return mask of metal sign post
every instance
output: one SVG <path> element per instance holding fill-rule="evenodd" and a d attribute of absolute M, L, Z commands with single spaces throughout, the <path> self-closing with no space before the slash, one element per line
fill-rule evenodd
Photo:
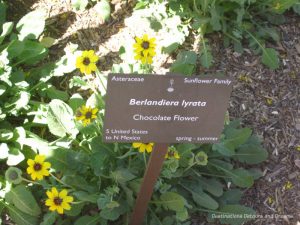
<path fill-rule="evenodd" d="M 151 198 L 153 192 L 154 186 L 158 178 L 166 155 L 168 150 L 168 144 L 155 144 L 148 163 L 147 168 L 145 172 L 142 184 L 136 200 L 135 206 L 131 219 L 130 225 L 141 225 L 144 219 L 148 206 L 148 204 Z"/>

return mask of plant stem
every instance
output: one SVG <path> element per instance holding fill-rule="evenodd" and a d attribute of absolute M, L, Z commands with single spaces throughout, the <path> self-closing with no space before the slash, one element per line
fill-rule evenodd
<path fill-rule="evenodd" d="M 73 187 L 65 183 L 51 173 L 50 174 L 55 180 L 61 184 L 70 188 L 73 189 Z"/>
<path fill-rule="evenodd" d="M 147 164 L 146 155 L 146 151 L 143 152 L 143 156 L 145 167 L 146 168 L 147 168 Z"/>
<path fill-rule="evenodd" d="M 99 82 L 100 82 L 102 86 L 106 93 L 107 90 L 106 87 L 103 82 L 101 78 L 101 75 L 98 69 L 95 71 L 95 73 L 96 75 L 99 80 Z"/>
<path fill-rule="evenodd" d="M 226 178 L 232 178 L 229 176 L 225 176 L 221 175 L 213 174 L 202 172 L 198 172 L 193 169 L 192 170 L 196 175 L 200 177 L 202 173 L 202 175 L 204 175 L 217 177 Z"/>
<path fill-rule="evenodd" d="M 86 152 L 91 153 L 92 151 L 86 147 L 82 145 L 80 145 L 80 143 L 77 139 L 73 139 L 73 140 L 79 147 L 83 148 Z"/>

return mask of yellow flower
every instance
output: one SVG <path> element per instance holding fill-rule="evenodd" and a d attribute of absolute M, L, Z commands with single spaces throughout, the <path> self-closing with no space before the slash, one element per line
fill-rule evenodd
<path fill-rule="evenodd" d="M 270 98 L 266 98 L 266 101 L 267 105 L 272 105 L 273 104 L 273 100 Z"/>
<path fill-rule="evenodd" d="M 300 146 L 299 144 L 296 148 L 297 151 L 300 151 Z"/>
<path fill-rule="evenodd" d="M 36 155 L 34 159 L 28 159 L 27 162 L 28 165 L 27 172 L 30 176 L 31 175 L 32 180 L 42 180 L 44 176 L 49 176 L 49 172 L 48 170 L 51 166 L 52 165 L 48 162 L 44 162 L 45 158 L 45 156 L 41 155 Z"/>
<path fill-rule="evenodd" d="M 144 34 L 142 38 L 136 37 L 135 40 L 136 41 L 133 46 L 135 54 L 135 60 L 139 60 L 144 64 L 150 64 L 152 63 L 152 59 L 155 55 L 156 54 L 155 49 L 156 47 L 155 38 L 149 38 L 147 34 Z"/>
<path fill-rule="evenodd" d="M 60 214 L 63 214 L 63 211 L 66 210 L 70 210 L 71 208 L 70 204 L 69 203 L 73 202 L 73 198 L 74 197 L 66 195 L 68 194 L 66 189 L 64 189 L 60 192 L 54 187 L 53 186 L 50 192 L 49 189 L 46 193 L 48 197 L 48 198 L 45 203 L 46 206 L 49 206 L 49 210 L 52 211 L 58 210 L 56 211 Z"/>
<path fill-rule="evenodd" d="M 274 200 L 270 195 L 267 199 L 270 206 L 274 201 Z"/>
<path fill-rule="evenodd" d="M 293 188 L 293 184 L 289 181 L 288 181 L 284 184 L 283 189 L 284 190 L 288 190 Z"/>
<path fill-rule="evenodd" d="M 139 152 L 141 153 L 145 152 L 146 149 L 147 153 L 151 153 L 153 148 L 154 143 L 142 143 L 136 142 L 132 144 L 133 148 L 138 148 Z"/>
<path fill-rule="evenodd" d="M 252 79 L 248 76 L 244 74 L 242 74 L 237 78 L 241 81 L 247 83 L 251 83 L 252 81 Z"/>
<path fill-rule="evenodd" d="M 88 50 L 90 51 L 83 51 L 81 56 L 79 56 L 76 60 L 76 68 L 80 69 L 81 72 L 88 75 L 89 74 L 93 73 L 92 72 L 97 70 L 96 63 L 98 61 L 99 57 L 96 55 L 95 54 L 93 50 Z"/>
<path fill-rule="evenodd" d="M 98 110 L 97 108 L 92 108 L 84 105 L 78 109 L 75 117 L 77 121 L 82 121 L 83 125 L 85 126 L 91 123 L 92 120 L 97 118 L 97 114 Z"/>
<path fill-rule="evenodd" d="M 166 155 L 165 156 L 166 159 L 169 159 L 174 158 L 178 160 L 180 159 L 180 156 L 176 150 L 175 147 L 172 146 L 168 148 L 168 151 Z"/>

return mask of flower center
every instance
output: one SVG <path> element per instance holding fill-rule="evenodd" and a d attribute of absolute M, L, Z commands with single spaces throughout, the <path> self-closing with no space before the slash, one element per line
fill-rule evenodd
<path fill-rule="evenodd" d="M 147 41 L 143 41 L 142 46 L 144 49 L 148 49 L 150 47 L 150 43 Z"/>
<path fill-rule="evenodd" d="M 40 171 L 42 169 L 42 165 L 39 163 L 35 163 L 33 167 L 35 171 Z"/>
<path fill-rule="evenodd" d="M 16 171 L 12 171 L 9 175 L 10 179 L 12 180 L 16 180 L 18 177 L 18 175 Z"/>
<path fill-rule="evenodd" d="M 87 57 L 85 57 L 83 61 L 83 64 L 87 66 L 88 65 L 90 64 L 90 59 Z"/>
<path fill-rule="evenodd" d="M 199 156 L 198 159 L 200 162 L 205 161 L 205 160 L 204 156 Z"/>
<path fill-rule="evenodd" d="M 76 112 L 76 117 L 81 117 L 82 115 L 83 114 L 79 111 Z"/>
<path fill-rule="evenodd" d="M 53 201 L 54 201 L 54 204 L 58 206 L 59 204 L 60 206 L 63 201 L 61 198 L 58 197 L 55 197 Z"/>
<path fill-rule="evenodd" d="M 169 157 L 174 157 L 175 152 L 174 154 L 174 152 L 170 152 L 168 153 Z"/>
<path fill-rule="evenodd" d="M 89 111 L 88 113 L 87 111 L 85 115 L 86 119 L 91 119 L 92 115 L 92 112 Z"/>

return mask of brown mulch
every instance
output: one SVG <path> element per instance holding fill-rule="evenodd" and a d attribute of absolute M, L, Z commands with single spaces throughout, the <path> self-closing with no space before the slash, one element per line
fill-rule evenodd
<path fill-rule="evenodd" d="M 277 43 L 268 43 L 269 46 L 275 48 L 280 54 L 281 67 L 274 71 L 268 69 L 260 63 L 260 56 L 255 55 L 247 48 L 242 56 L 234 52 L 232 48 L 224 48 L 218 34 L 210 37 L 210 44 L 213 50 L 214 60 L 214 66 L 208 70 L 199 66 L 196 73 L 211 73 L 222 72 L 226 75 L 232 77 L 235 81 L 231 99 L 229 111 L 232 119 L 241 118 L 243 124 L 253 129 L 255 133 L 262 137 L 264 147 L 269 151 L 269 157 L 267 161 L 259 166 L 264 173 L 263 177 L 257 181 L 253 187 L 245 191 L 243 203 L 255 209 L 258 215 L 266 218 L 254 220 L 246 224 L 271 225 L 289 224 L 296 225 L 300 218 L 300 151 L 296 150 L 300 143 L 300 109 L 299 105 L 300 69 L 300 23 L 299 16 L 288 14 L 286 23 L 277 27 L 281 34 L 281 41 Z M 46 10 L 48 17 L 46 34 L 57 39 L 57 44 L 50 48 L 51 57 L 56 58 L 62 54 L 62 50 L 68 42 L 78 43 L 80 49 L 93 49 L 101 55 L 101 65 L 107 70 L 111 69 L 112 64 L 120 61 L 118 51 L 123 38 L 132 38 L 135 34 L 131 27 L 126 27 L 124 19 L 131 16 L 133 2 L 117 1 L 112 1 L 113 11 L 113 16 L 108 22 L 104 23 L 92 7 L 84 12 L 73 12 L 69 0 L 46 0 L 30 1 L 14 0 L 19 3 L 19 7 L 11 8 L 10 19 L 14 15 L 24 15 L 26 9 L 41 8 Z M 163 57 L 155 64 L 156 72 L 163 65 L 168 65 L 170 58 Z M 193 49 L 193 43 L 186 42 L 184 48 Z M 287 181 L 292 184 L 291 188 L 286 188 Z M 207 224 L 199 221 L 193 224 Z"/>

